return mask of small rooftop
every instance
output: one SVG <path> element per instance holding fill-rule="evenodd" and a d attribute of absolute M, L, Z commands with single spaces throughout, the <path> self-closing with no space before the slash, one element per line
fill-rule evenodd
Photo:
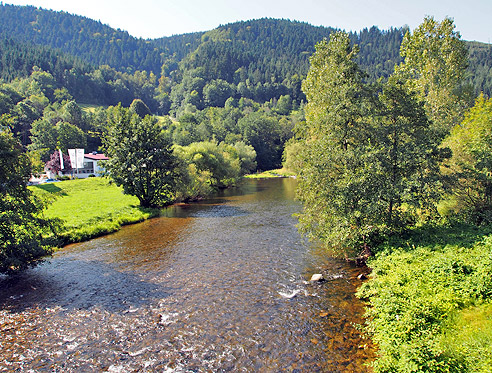
<path fill-rule="evenodd" d="M 92 152 L 94 153 L 84 154 L 84 157 L 89 159 L 98 161 L 101 160 L 108 160 L 110 159 L 103 154 L 101 153 L 96 153 Z"/>

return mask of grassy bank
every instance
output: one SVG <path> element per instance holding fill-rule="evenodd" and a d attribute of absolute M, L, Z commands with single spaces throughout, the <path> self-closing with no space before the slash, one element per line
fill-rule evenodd
<path fill-rule="evenodd" d="M 244 177 L 248 179 L 263 179 L 270 178 L 287 177 L 291 177 L 295 176 L 295 174 L 283 168 L 282 169 L 278 169 L 270 170 L 253 174 L 245 175 Z"/>
<path fill-rule="evenodd" d="M 480 228 L 462 225 L 421 228 L 386 243 L 382 250 L 369 264 L 373 271 L 370 280 L 359 289 L 359 296 L 368 301 L 366 329 L 379 347 L 379 357 L 375 366 L 375 372 L 489 372 L 492 365 L 492 239 L 491 228 Z"/>
<path fill-rule="evenodd" d="M 124 195 L 121 188 L 109 183 L 106 178 L 86 178 L 39 185 L 30 187 L 36 195 L 48 200 L 50 203 L 45 213 L 46 217 L 60 219 L 63 224 L 61 235 L 64 243 L 78 242 L 116 231 L 123 225 L 138 222 L 159 214 L 159 209 L 145 209 L 140 207 L 138 199 L 132 196 Z"/>

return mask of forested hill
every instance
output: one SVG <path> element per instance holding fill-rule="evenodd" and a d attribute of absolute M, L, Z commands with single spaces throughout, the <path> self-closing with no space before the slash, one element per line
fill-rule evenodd
<path fill-rule="evenodd" d="M 238 22 L 220 26 L 214 30 L 148 40 L 135 38 L 124 31 L 114 29 L 97 21 L 63 12 L 50 11 L 30 6 L 15 6 L 0 3 L 0 40 L 7 40 L 0 47 L 9 49 L 8 53 L 2 50 L 0 78 L 8 81 L 22 74 L 28 74 L 35 65 L 51 73 L 60 85 L 66 86 L 75 98 L 88 102 L 111 104 L 121 101 L 126 104 L 136 97 L 144 99 L 153 111 L 176 113 L 179 109 L 190 105 L 200 110 L 210 106 L 223 106 L 228 97 L 251 99 L 261 103 L 288 95 L 297 103 L 305 99 L 300 88 L 309 66 L 309 58 L 317 42 L 329 36 L 336 29 L 325 27 L 316 27 L 305 23 L 287 20 L 265 19 Z M 390 75 L 395 64 L 400 62 L 399 49 L 406 28 L 394 28 L 385 31 L 372 27 L 350 35 L 351 40 L 360 46 L 358 62 L 372 80 Z M 470 80 L 476 92 L 483 91 L 490 96 L 492 92 L 492 47 L 488 44 L 470 43 Z M 12 47 L 13 43 L 19 46 L 19 53 Z M 137 72 L 144 71 L 146 76 Z M 67 76 L 73 77 L 67 82 Z"/>
<path fill-rule="evenodd" d="M 0 36 L 59 49 L 64 52 L 78 57 L 94 66 L 108 65 L 121 71 L 147 70 L 159 75 L 163 62 L 188 60 L 186 66 L 194 67 L 199 64 L 206 67 L 213 73 L 215 78 L 220 78 L 220 74 L 231 76 L 226 70 L 243 67 L 251 71 L 259 70 L 261 75 L 267 75 L 269 81 L 273 74 L 278 81 L 295 73 L 306 74 L 309 56 L 314 50 L 314 45 L 336 29 L 317 27 L 304 23 L 285 20 L 267 19 L 239 22 L 219 27 L 211 31 L 179 35 L 152 40 L 135 39 L 125 31 L 114 29 L 97 21 L 63 12 L 57 12 L 30 6 L 18 6 L 3 4 L 0 8 Z M 361 60 L 362 65 L 386 69 L 385 65 L 392 67 L 398 56 L 402 30 L 381 31 L 375 27 L 350 36 L 354 41 L 360 43 L 362 51 Z M 231 58 L 234 63 L 230 64 L 222 62 L 227 58 Z"/>
<path fill-rule="evenodd" d="M 157 49 L 148 41 L 135 38 L 124 31 L 114 29 L 97 21 L 85 17 L 77 16 L 64 12 L 57 12 L 30 6 L 18 6 L 3 4 L 0 8 L 0 36 L 59 49 L 66 53 L 76 56 L 94 65 L 109 65 L 117 69 L 145 70 L 159 72 L 161 65 L 161 51 Z"/>
<path fill-rule="evenodd" d="M 183 61 L 183 68 L 187 70 L 201 67 L 205 68 L 205 79 L 220 78 L 232 82 L 235 74 L 248 75 L 254 82 L 280 81 L 293 75 L 305 75 L 308 69 L 309 57 L 314 51 L 315 44 L 328 36 L 337 29 L 324 27 L 317 27 L 301 22 L 273 19 L 259 19 L 232 23 L 202 34 L 190 34 L 185 43 L 176 43 L 184 36 L 177 36 L 153 40 L 156 44 Z M 351 39 L 361 47 L 359 62 L 370 71 L 370 75 L 387 76 L 392 70 L 395 63 L 399 62 L 399 48 L 405 29 L 391 29 L 385 32 L 374 27 L 350 35 Z M 246 71 L 236 71 L 242 68 Z"/>

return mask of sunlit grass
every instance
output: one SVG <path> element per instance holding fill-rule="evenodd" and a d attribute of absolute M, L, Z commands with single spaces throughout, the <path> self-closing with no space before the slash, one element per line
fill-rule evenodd
<path fill-rule="evenodd" d="M 99 108 L 103 108 L 105 109 L 109 106 L 98 105 L 88 104 L 84 104 L 78 103 L 78 106 L 83 110 L 86 112 L 90 112 L 93 113 Z"/>
<path fill-rule="evenodd" d="M 30 187 L 36 194 L 51 202 L 45 212 L 45 217 L 62 219 L 63 225 L 61 236 L 65 243 L 82 241 L 118 230 L 122 225 L 141 221 L 158 214 L 159 210 L 153 209 L 144 209 L 140 207 L 138 199 L 132 196 L 124 195 L 121 188 L 109 183 L 107 179 L 101 178 L 88 178 L 41 185 Z"/>
<path fill-rule="evenodd" d="M 492 303 L 486 303 L 478 306 L 465 309 L 458 313 L 453 319 L 446 334 L 443 339 L 443 346 L 448 353 L 465 362 L 464 366 L 468 367 L 469 371 L 476 372 L 490 372 L 492 365 Z"/>
<path fill-rule="evenodd" d="M 287 177 L 291 177 L 295 176 L 295 174 L 283 168 L 282 169 L 278 169 L 270 170 L 259 173 L 251 174 L 243 176 L 246 178 L 253 179 L 264 179 L 268 178 Z"/>

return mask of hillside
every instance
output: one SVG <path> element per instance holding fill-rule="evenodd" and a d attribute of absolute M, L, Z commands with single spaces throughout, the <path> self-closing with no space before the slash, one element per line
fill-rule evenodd
<path fill-rule="evenodd" d="M 309 67 L 309 59 L 317 42 L 328 37 L 335 29 L 327 27 L 316 27 L 302 22 L 274 19 L 261 19 L 227 24 L 207 32 L 200 32 L 149 40 L 138 39 L 121 30 L 116 30 L 97 21 L 63 12 L 56 12 L 29 6 L 25 7 L 2 4 L 0 8 L 0 39 L 8 39 L 0 47 L 2 51 L 0 78 L 9 81 L 20 76 L 27 76 L 35 65 L 51 73 L 60 86 L 67 87 L 73 97 L 81 101 L 109 105 L 122 101 L 126 106 L 135 98 L 142 98 L 154 112 L 176 114 L 185 109 L 194 108 L 199 110 L 212 106 L 223 106 L 229 97 L 250 99 L 262 103 L 288 95 L 296 103 L 301 103 L 305 98 L 301 90 L 301 82 Z M 358 62 L 367 73 L 371 81 L 390 75 L 395 65 L 400 62 L 399 47 L 406 28 L 392 28 L 388 31 L 372 27 L 350 35 L 351 40 L 360 47 Z M 492 92 L 492 48 L 490 44 L 470 43 L 469 81 L 476 93 L 483 91 L 490 96 Z M 17 45 L 5 53 L 13 43 Z"/>
<path fill-rule="evenodd" d="M 125 31 L 114 29 L 97 21 L 84 17 L 72 15 L 65 12 L 56 12 L 30 6 L 18 6 L 3 4 L 0 7 L 0 36 L 59 49 L 64 52 L 78 57 L 95 66 L 108 65 L 120 70 L 143 70 L 159 72 L 161 67 L 160 50 L 155 49 L 151 43 L 142 39 L 134 38 Z"/>

